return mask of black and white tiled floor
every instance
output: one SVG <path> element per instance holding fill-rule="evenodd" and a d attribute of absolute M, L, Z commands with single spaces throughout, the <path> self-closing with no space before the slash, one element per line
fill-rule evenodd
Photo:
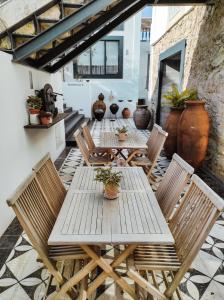
<path fill-rule="evenodd" d="M 30 244 L 28 239 L 25 233 L 20 234 L 20 229 L 16 219 L 6 233 L 0 240 L 0 300 L 33 300 L 52 299 L 51 294 L 46 298 L 44 297 L 46 288 L 49 282 L 49 275 L 44 266 L 36 261 L 37 254 Z M 211 231 L 206 241 L 193 264 L 193 268 L 190 272 L 186 273 L 181 285 L 182 297 L 187 300 L 193 299 L 210 300 L 224 300 L 224 212 L 220 217 Z M 77 167 L 83 164 L 83 159 L 78 149 L 72 148 L 69 152 L 63 163 L 59 173 L 66 187 L 69 187 L 73 176 Z M 95 122 L 92 127 L 92 133 L 97 144 L 101 130 L 109 130 L 113 131 L 115 128 L 124 124 L 129 126 L 129 130 L 134 129 L 133 121 L 131 119 L 127 120 L 119 119 L 114 122 L 106 119 L 101 122 Z M 99 300 L 111 300 L 130 299 L 128 295 L 120 293 L 119 289 L 108 279 L 106 283 L 98 292 L 96 298 Z M 164 174 L 169 163 L 165 156 L 161 155 L 154 173 L 157 177 L 157 182 L 159 182 Z M 203 180 L 207 180 L 213 189 L 220 190 L 215 181 L 203 174 Z M 139 131 L 147 140 L 148 131 Z"/>

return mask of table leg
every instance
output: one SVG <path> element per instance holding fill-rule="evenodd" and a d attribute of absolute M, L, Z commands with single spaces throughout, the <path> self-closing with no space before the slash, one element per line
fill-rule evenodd
<path fill-rule="evenodd" d="M 111 264 L 110 266 L 113 268 L 115 268 L 119 266 L 135 249 L 138 246 L 133 244 L 134 245 L 129 245 L 129 246 L 125 248 L 125 250 L 120 253 Z M 108 273 L 104 271 L 90 284 L 87 290 L 87 293 L 88 297 L 103 283 L 108 276 Z M 129 287 L 132 291 L 132 297 L 135 298 L 135 296 L 134 289 L 129 286 Z M 123 280 L 126 284 L 126 282 L 123 278 Z"/>

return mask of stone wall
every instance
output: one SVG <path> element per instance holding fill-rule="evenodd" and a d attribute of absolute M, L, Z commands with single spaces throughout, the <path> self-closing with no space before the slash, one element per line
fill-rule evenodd
<path fill-rule="evenodd" d="M 156 107 L 158 91 L 158 78 L 159 54 L 174 45 L 179 41 L 183 39 L 187 40 L 185 59 L 183 84 L 183 88 L 188 87 L 196 87 L 199 93 L 199 97 L 204 99 L 208 102 L 206 106 L 211 119 L 211 128 L 210 133 L 208 154 L 205 164 L 218 177 L 223 180 L 224 178 L 224 0 L 217 0 L 214 6 L 199 6 L 194 8 L 177 23 L 167 31 L 165 35 L 152 46 L 151 63 L 152 70 L 151 73 L 151 97 L 152 105 Z"/>

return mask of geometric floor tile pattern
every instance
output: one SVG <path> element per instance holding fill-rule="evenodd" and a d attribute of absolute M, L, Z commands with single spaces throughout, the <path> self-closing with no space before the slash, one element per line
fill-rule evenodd
<path fill-rule="evenodd" d="M 32 247 L 25 233 L 22 233 L 16 242 L 11 248 L 8 258 L 4 261 L 0 270 L 0 300 L 40 300 L 45 299 L 49 300 L 52 298 L 50 294 L 46 299 L 44 295 L 49 282 L 49 275 L 44 266 L 36 261 L 37 253 Z M 185 300 L 199 299 L 204 300 L 224 300 L 224 212 L 220 217 L 211 231 L 206 241 L 192 265 L 191 271 L 187 272 L 184 277 L 181 284 L 182 297 Z M 78 149 L 72 148 L 59 171 L 60 176 L 66 187 L 68 188 L 71 182 L 77 167 L 83 164 L 82 156 Z M 125 120 L 119 119 L 113 122 L 108 119 L 105 119 L 100 122 L 94 122 L 92 129 L 92 134 L 96 144 L 98 144 L 100 131 L 114 131 L 118 126 L 127 125 L 130 131 L 135 128 L 132 119 Z M 127 294 L 122 294 L 119 288 L 108 278 L 104 286 L 100 287 L 94 299 L 101 300 L 118 300 L 131 299 Z M 152 188 L 156 189 L 168 166 L 170 161 L 162 154 L 154 171 L 156 178 L 156 185 Z M 138 132 L 147 139 L 149 133 L 146 129 Z M 210 179 L 209 185 L 215 189 L 215 182 Z"/>

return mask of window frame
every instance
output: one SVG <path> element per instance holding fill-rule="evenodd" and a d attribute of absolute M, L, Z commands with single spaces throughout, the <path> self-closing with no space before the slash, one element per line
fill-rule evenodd
<path fill-rule="evenodd" d="M 106 42 L 109 41 L 113 41 L 118 42 L 118 73 L 116 74 L 101 74 L 103 75 L 97 74 L 92 74 L 86 75 L 88 74 L 82 75 L 84 74 L 78 74 L 77 69 L 78 66 L 76 62 L 74 60 L 73 63 L 73 77 L 75 78 L 94 79 L 122 79 L 123 77 L 123 56 L 124 58 L 123 51 L 123 36 L 108 36 L 104 38 L 99 40 L 104 42 L 104 67 L 106 72 Z M 92 58 L 90 53 L 90 69 L 92 73 Z"/>

